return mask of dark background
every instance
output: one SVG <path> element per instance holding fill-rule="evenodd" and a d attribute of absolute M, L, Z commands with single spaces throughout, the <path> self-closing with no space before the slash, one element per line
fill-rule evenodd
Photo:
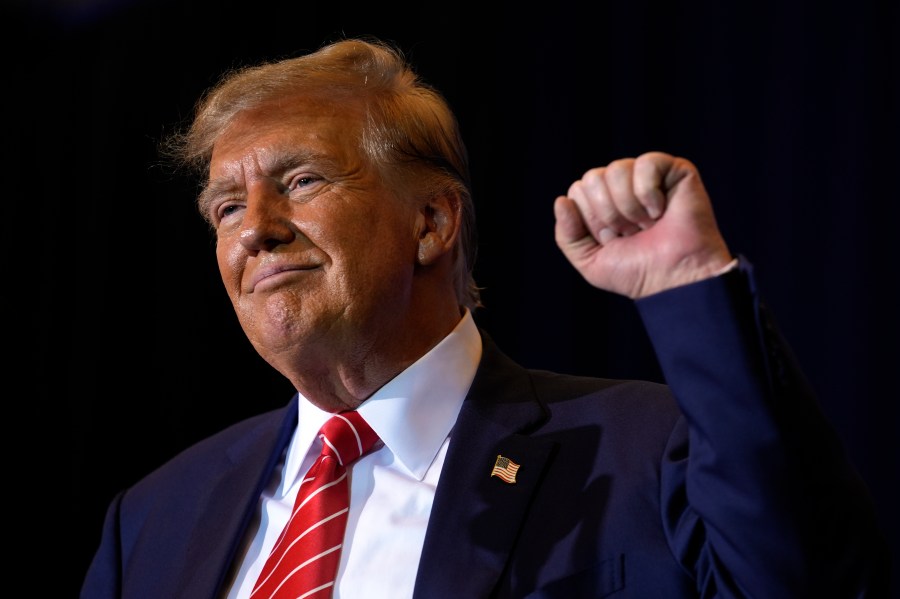
<path fill-rule="evenodd" d="M 898 526 L 898 293 L 900 18 L 897 2 L 670 2 L 661 7 L 647 0 L 541 3 L 381 3 L 179 0 L 7 1 L 3 6 L 5 97 L 5 210 L 7 331 L 7 502 L 14 514 L 8 535 L 22 554 L 46 554 L 47 542 L 33 539 L 49 515 L 55 546 L 65 551 L 54 574 L 40 579 L 43 596 L 74 596 L 97 544 L 105 508 L 112 495 L 193 442 L 245 416 L 284 404 L 292 394 L 290 386 L 256 356 L 238 326 L 215 269 L 212 239 L 193 206 L 195 182 L 161 167 L 156 143 L 190 115 L 195 99 L 229 67 L 303 53 L 345 35 L 373 34 L 401 45 L 425 79 L 442 89 L 458 114 L 470 150 L 481 240 L 477 274 L 487 307 L 475 316 L 509 354 L 525 365 L 603 376 L 661 379 L 654 358 L 631 303 L 589 288 L 559 254 L 553 242 L 552 200 L 588 168 L 657 149 L 685 156 L 699 166 L 731 249 L 754 262 L 766 297 L 873 496 L 897 563 Z"/>

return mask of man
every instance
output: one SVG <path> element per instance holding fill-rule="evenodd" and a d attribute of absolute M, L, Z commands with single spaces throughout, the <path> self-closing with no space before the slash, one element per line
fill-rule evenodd
<path fill-rule="evenodd" d="M 733 257 L 719 231 L 698 171 L 687 160 L 656 151 L 588 171 L 554 204 L 556 242 L 590 285 L 635 299 L 669 385 L 578 377 L 523 369 L 507 358 L 473 320 L 481 301 L 472 275 L 474 223 L 466 154 L 455 119 L 440 94 L 418 80 L 398 52 L 377 42 L 345 39 L 311 54 L 233 73 L 206 96 L 187 135 L 173 141 L 178 155 L 206 177 L 198 205 L 216 232 L 218 266 L 241 325 L 258 353 L 296 386 L 297 394 L 286 408 L 241 422 L 191 448 L 113 499 L 102 540 L 84 583 L 82 597 L 260 597 L 253 587 L 266 581 L 296 500 L 323 445 L 318 429 L 335 413 L 361 415 L 380 441 L 352 465 L 346 523 L 331 579 L 309 597 L 604 597 L 874 597 L 886 591 L 884 553 L 869 500 L 757 296 L 747 260 Z M 285 574 L 283 585 L 308 566 L 306 561 Z"/>

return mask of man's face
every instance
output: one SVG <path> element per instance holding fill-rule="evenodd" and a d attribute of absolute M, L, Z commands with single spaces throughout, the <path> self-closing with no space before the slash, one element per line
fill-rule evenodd
<path fill-rule="evenodd" d="M 311 367 L 328 367 L 330 361 L 353 353 L 364 354 L 380 343 L 408 307 L 417 249 L 416 208 L 387 189 L 358 143 L 362 114 L 355 105 L 292 99 L 288 102 L 271 103 L 239 115 L 215 144 L 211 160 L 209 184 L 200 199 L 217 231 L 217 259 L 222 279 L 244 331 L 259 353 L 283 374 L 302 359 Z"/>

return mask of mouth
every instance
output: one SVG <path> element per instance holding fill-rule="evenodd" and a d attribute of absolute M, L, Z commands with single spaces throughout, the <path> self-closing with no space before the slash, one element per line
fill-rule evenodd
<path fill-rule="evenodd" d="M 250 283 L 250 292 L 255 292 L 271 290 L 277 287 L 297 280 L 298 277 L 302 277 L 313 271 L 319 270 L 321 267 L 315 264 L 280 264 L 276 265 L 271 265 L 261 268 L 254 273 Z"/>

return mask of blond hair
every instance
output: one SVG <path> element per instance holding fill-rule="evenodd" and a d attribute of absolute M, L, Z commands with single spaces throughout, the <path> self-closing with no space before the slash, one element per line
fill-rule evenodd
<path fill-rule="evenodd" d="M 172 135 L 166 140 L 165 149 L 171 156 L 203 177 L 207 177 L 214 143 L 237 114 L 272 100 L 289 101 L 292 95 L 319 96 L 333 103 L 352 101 L 364 103 L 365 115 L 360 142 L 362 151 L 368 155 L 386 181 L 406 192 L 436 196 L 448 193 L 457 195 L 461 204 L 461 228 L 454 254 L 455 287 L 459 304 L 474 310 L 481 305 L 480 292 L 472 275 L 476 251 L 475 219 L 467 154 L 455 115 L 441 93 L 420 79 L 399 49 L 379 40 L 355 38 L 330 43 L 310 54 L 231 70 L 197 102 L 192 123 L 186 131 Z"/>

